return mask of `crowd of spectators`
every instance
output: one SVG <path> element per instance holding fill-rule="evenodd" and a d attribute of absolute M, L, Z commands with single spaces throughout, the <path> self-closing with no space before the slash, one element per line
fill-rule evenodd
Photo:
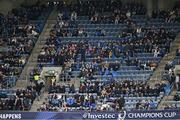
<path fill-rule="evenodd" d="M 22 4 L 20 8 L 17 8 L 11 10 L 6 16 L 2 14 L 1 13 L 0 22 L 2 24 L 0 27 L 0 38 L 4 48 L 1 52 L 0 59 L 1 59 L 0 70 L 1 71 L 0 76 L 2 79 L 1 78 L 0 83 L 3 85 L 0 87 L 9 87 L 7 80 L 4 78 L 9 78 L 9 76 L 17 80 L 22 70 L 25 65 L 32 50 L 40 33 L 42 28 L 41 27 L 43 23 L 37 24 L 32 24 L 28 21 L 33 20 L 38 20 L 39 17 L 42 16 L 42 12 L 48 11 L 48 7 L 41 5 L 38 2 L 37 4 L 29 6 L 23 6 Z"/>
<path fill-rule="evenodd" d="M 153 88 L 141 82 L 139 83 L 136 81 L 127 81 L 119 83 L 114 83 L 114 80 L 111 80 L 112 84 L 108 84 L 104 86 L 105 84 L 98 82 L 88 82 L 85 80 L 93 79 L 93 75 L 112 75 L 111 71 L 118 71 L 122 64 L 120 61 L 111 62 L 105 60 L 105 58 L 109 59 L 120 58 L 124 58 L 125 65 L 130 66 L 137 66 L 139 70 L 152 70 L 156 68 L 158 64 L 154 61 L 140 61 L 136 55 L 138 53 L 152 53 L 156 57 L 162 57 L 169 52 L 170 44 L 173 40 L 175 36 L 173 31 L 169 31 L 163 28 L 164 27 L 158 28 L 154 26 L 145 27 L 137 26 L 134 23 L 130 18 L 131 14 L 136 14 L 126 10 L 125 15 L 127 20 L 128 16 L 127 25 L 123 30 L 118 36 L 121 38 L 131 37 L 132 39 L 127 40 L 102 42 L 78 41 L 80 42 L 62 42 L 56 37 L 61 36 L 61 37 L 74 36 L 89 36 L 83 28 L 77 28 L 75 23 L 75 32 L 70 33 L 68 27 L 72 27 L 70 23 L 66 18 L 65 14 L 61 13 L 58 16 L 58 23 L 50 33 L 50 37 L 47 41 L 45 47 L 43 48 L 38 60 L 40 62 L 48 62 L 56 65 L 67 66 L 71 60 L 72 64 L 69 66 L 70 72 L 76 69 L 76 63 L 78 63 L 80 72 L 78 77 L 81 79 L 81 83 L 78 92 L 74 90 L 74 86 L 56 85 L 51 85 L 49 89 L 49 93 L 57 93 L 49 98 L 48 103 L 44 103 L 38 110 L 43 111 L 55 111 L 82 110 L 87 109 L 94 110 L 92 109 L 101 110 L 109 108 L 114 111 L 117 108 L 112 107 L 115 103 L 115 105 L 122 109 L 125 103 L 123 98 L 113 101 L 109 100 L 110 97 L 120 97 L 124 96 L 131 97 L 148 97 L 159 96 L 160 92 L 166 92 L 165 87 L 169 85 L 165 84 L 158 84 Z M 85 94 L 90 95 L 88 94 L 97 94 L 97 98 L 93 98 L 96 102 L 90 102 L 88 107 L 83 105 L 87 102 L 79 102 L 79 100 L 75 98 L 76 95 Z M 136 106 L 136 109 L 155 109 L 157 106 L 154 100 L 145 101 L 139 101 Z M 107 20 L 98 18 L 100 14 L 96 12 L 89 14 L 89 16 L 93 16 L 91 20 L 94 22 L 94 18 L 99 22 L 96 23 L 102 23 Z M 97 28 L 95 32 L 95 36 L 105 36 L 106 32 L 102 28 Z M 71 15 L 71 21 L 76 21 L 77 17 L 80 13 L 74 11 Z M 65 93 L 67 92 L 77 94 L 73 96 L 63 95 L 59 97 L 58 93 Z M 101 104 L 104 100 L 104 104 L 99 108 L 97 103 L 102 99 Z M 120 19 L 120 18 L 117 18 L 112 22 L 118 24 Z M 111 103 L 112 101 L 112 106 L 107 103 L 108 99 Z M 137 57 L 136 59 L 132 59 L 133 57 Z M 92 15 L 97 15 L 96 18 Z M 116 9 L 115 12 L 119 12 Z M 90 62 L 88 60 L 92 58 Z M 117 103 L 122 103 L 118 105 Z M 67 100 L 72 99 L 69 101 Z"/>
<path fill-rule="evenodd" d="M 134 3 L 134 2 L 123 4 L 119 1 L 112 1 L 106 0 L 108 1 L 103 1 L 102 3 L 98 3 L 94 1 L 82 1 L 74 5 L 69 5 L 60 2 L 58 5 L 62 8 L 57 7 L 61 10 L 58 16 L 57 23 L 54 27 L 53 32 L 53 34 L 59 37 L 69 37 L 80 36 L 87 37 L 91 35 L 84 28 L 78 27 L 78 23 L 76 21 L 78 16 L 82 15 L 82 13 L 90 16 L 90 21 L 93 23 L 116 23 L 114 24 L 124 23 L 128 25 L 127 29 L 128 28 L 130 24 L 133 28 L 135 25 L 137 28 L 137 30 L 129 29 L 127 30 L 129 31 L 134 30 L 130 34 L 141 31 L 134 20 L 130 17 L 133 15 L 145 15 L 146 11 L 145 7 L 139 3 Z M 106 36 L 106 32 L 104 29 L 100 28 L 96 28 L 94 36 Z M 121 36 L 127 36 L 128 32 L 124 32 L 124 30 L 121 34 Z M 164 16 L 161 18 L 165 19 L 163 12 L 159 12 L 159 16 Z M 108 14 L 106 11 L 109 11 L 109 16 Z M 99 6 L 103 6 L 100 9 Z M 63 11 L 69 11 L 67 12 L 61 12 Z M 171 22 L 172 20 L 174 18 L 171 18 Z M 89 6 L 90 7 L 85 7 L 85 6 Z M 108 7 L 107 5 L 106 3 L 108 3 Z M 154 14 L 152 17 L 155 16 Z M 177 18 L 176 16 L 174 19 Z M 118 7 L 121 6 L 123 7 Z"/>
<path fill-rule="evenodd" d="M 155 97 L 159 96 L 160 92 L 165 92 L 164 89 L 164 88 L 166 84 L 160 83 L 155 85 L 157 86 L 153 87 L 152 87 L 148 85 L 147 84 L 140 81 L 125 81 L 118 83 L 113 83 L 106 86 L 108 87 L 104 87 L 103 90 L 104 96 L 111 96 L 118 97 L 124 95 L 122 96 L 127 96 L 131 97 L 135 96 L 137 97 L 141 97 L 146 96 L 144 97 L 157 96 Z"/>
<path fill-rule="evenodd" d="M 140 101 L 136 104 L 136 108 L 134 109 L 141 110 L 145 110 L 156 109 L 157 107 L 157 103 L 153 100 L 141 100 L 143 101 Z"/>
<path fill-rule="evenodd" d="M 72 111 L 73 108 L 81 110 L 86 109 L 95 109 L 95 98 L 96 96 L 88 94 L 89 95 L 82 95 L 76 94 L 72 96 L 67 95 L 63 95 L 53 94 L 51 95 L 49 95 L 48 102 L 49 103 L 43 103 L 40 108 L 39 110 L 42 111 Z"/>
<path fill-rule="evenodd" d="M 41 91 L 44 86 L 43 84 L 38 84 L 34 86 L 27 86 L 27 88 L 25 89 L 20 89 L 14 90 L 9 92 L 9 90 L 1 90 L 0 93 L 0 110 L 17 110 L 19 111 L 30 110 L 31 106 L 36 98 L 41 94 Z"/>
<path fill-rule="evenodd" d="M 113 23 L 117 24 L 122 23 L 128 23 L 128 24 L 132 22 L 131 17 L 133 15 L 145 15 L 146 11 L 145 7 L 139 3 L 134 3 L 136 2 L 129 3 L 122 5 L 121 1 L 111 1 L 107 0 L 105 1 L 99 2 L 99 3 L 95 1 L 80 1 L 73 5 L 74 4 L 66 4 L 62 2 L 58 2 L 57 7 L 58 8 L 60 12 L 58 15 L 57 22 L 55 26 L 54 25 L 53 33 L 61 37 L 78 36 L 82 36 L 86 37 L 89 36 L 88 32 L 84 29 L 83 28 L 79 28 L 77 22 L 76 23 L 77 17 L 83 14 L 90 17 L 91 24 L 92 23 Z M 102 29 L 98 28 L 97 27 L 95 36 L 105 36 L 105 31 Z M 70 30 L 70 28 L 73 28 L 73 30 Z"/>
<path fill-rule="evenodd" d="M 113 1 L 112 1 L 107 0 L 98 2 L 94 1 L 87 1 L 79 2 L 78 5 L 81 8 L 78 11 L 79 14 L 80 12 L 80 15 L 87 15 L 91 17 L 95 20 L 100 21 L 106 20 L 113 21 L 113 19 L 120 19 L 121 17 L 121 20 L 126 17 L 127 14 L 138 15 L 144 15 L 146 13 L 146 9 L 142 4 L 134 2 L 128 3 L 123 4 L 121 1 L 117 0 Z M 104 15 L 102 14 L 105 13 L 110 13 L 108 12 L 113 12 L 113 14 L 109 15 L 108 14 Z M 102 15 L 102 16 L 100 15 L 101 13 Z"/>
<path fill-rule="evenodd" d="M 113 82 L 110 84 L 105 84 L 97 81 L 93 82 L 83 81 L 81 83 L 78 91 L 73 91 L 74 89 L 74 85 L 65 87 L 65 85 L 60 86 L 62 85 L 57 84 L 49 87 L 51 91 L 53 87 L 53 91 L 49 92 L 49 96 L 46 102 L 43 103 L 38 110 L 39 111 L 75 111 L 79 110 L 79 111 L 83 110 L 108 111 L 113 111 L 125 109 L 125 101 L 124 97 L 158 97 L 160 94 L 160 92 L 165 92 L 165 86 L 169 84 L 165 83 L 160 83 L 156 84 L 153 88 L 149 86 L 145 83 L 134 81 L 124 81 L 119 83 L 115 82 Z M 156 103 L 155 100 L 150 99 L 148 100 L 140 100 L 136 102 L 136 107 L 131 109 L 156 109 L 157 105 L 157 101 Z"/>
<path fill-rule="evenodd" d="M 30 19 L 31 20 L 37 20 L 39 16 L 40 17 L 42 12 L 47 10 L 47 7 L 38 3 L 37 4 L 29 6 L 20 5 L 22 6 L 19 8 L 12 9 L 12 11 L 8 12 L 8 14 L 6 16 L 2 14 L 1 13 L 1 17 L 0 21 L 2 25 L 1 28 L 0 32 L 1 36 L 5 34 L 6 36 L 6 34 L 11 37 L 18 36 L 27 36 L 28 32 L 30 34 L 36 34 L 37 36 L 37 32 L 35 26 L 34 26 L 31 24 L 29 24 Z"/>
<path fill-rule="evenodd" d="M 174 31 L 167 30 L 163 27 L 149 26 L 138 26 L 130 17 L 134 15 L 144 15 L 146 12 L 145 7 L 136 3 L 122 5 L 119 1 L 119 3 L 108 1 L 99 2 L 91 1 L 82 1 L 68 8 L 68 5 L 62 4 L 58 4 L 60 11 L 71 11 L 70 13 L 66 12 L 60 12 L 57 19 L 57 23 L 51 31 L 48 39 L 38 58 L 38 62 L 42 62 L 49 63 L 63 67 L 62 73 L 68 73 L 63 70 L 70 64 L 69 68 L 70 73 L 76 68 L 77 62 L 80 67 L 78 69 L 80 72 L 78 77 L 81 81 L 78 92 L 74 89 L 74 85 L 68 86 L 57 84 L 50 85 L 49 91 L 52 95 L 48 99 L 47 103 L 43 103 L 38 111 L 58 111 L 85 110 L 108 110 L 106 109 L 112 110 L 123 109 L 125 103 L 124 96 L 129 97 L 158 97 L 161 92 L 167 92 L 166 87 L 170 85 L 167 83 L 160 83 L 155 85 L 155 87 L 151 87 L 145 83 L 137 81 L 126 81 L 117 83 L 112 80 L 110 84 L 106 84 L 99 82 L 88 82 L 85 80 L 90 80 L 96 75 L 112 75 L 111 71 L 118 71 L 122 64 L 129 66 L 137 66 L 138 70 L 153 70 L 157 67 L 158 63 L 157 61 L 149 60 L 145 61 L 138 59 L 137 54 L 140 53 L 152 53 L 155 58 L 162 57 L 170 51 L 170 43 L 175 39 Z M 79 15 L 83 15 L 83 14 L 89 16 L 90 23 L 109 23 L 107 24 L 113 23 L 117 24 L 126 22 L 127 26 L 118 34 L 119 39 L 124 38 L 131 38 L 126 40 L 124 39 L 116 41 L 111 40 L 102 42 L 98 41 L 90 42 L 92 41 L 80 41 L 72 42 L 61 41 L 59 37 L 74 37 L 75 41 L 75 36 L 88 37 L 88 32 L 83 28 L 78 28 L 77 20 Z M 145 100 L 137 102 L 136 109 L 154 109 L 158 106 L 154 100 L 143 101 Z M 102 28 L 95 28 L 95 36 L 106 36 L 106 31 Z M 176 19 L 170 16 L 166 22 L 173 21 Z M 114 60 L 118 58 L 122 58 L 123 62 Z M 69 93 L 67 94 L 57 94 L 59 93 Z M 75 6 L 77 5 L 81 6 L 78 8 Z M 73 95 L 68 94 L 73 92 Z M 121 99 L 116 99 L 118 96 Z M 109 98 L 116 98 L 114 100 Z M 112 103 L 111 106 L 108 102 Z M 95 7 L 97 6 L 103 6 L 101 7 Z M 100 107 L 97 105 L 101 104 Z M 110 2 L 110 4 L 106 3 Z"/>
<path fill-rule="evenodd" d="M 103 88 L 103 83 L 102 83 L 98 81 L 92 82 L 87 82 L 86 80 L 82 81 L 81 79 L 80 87 L 79 88 L 79 92 L 82 93 L 97 93 L 97 95 L 100 95 L 100 92 Z"/>
<path fill-rule="evenodd" d="M 172 22 L 170 23 L 177 22 L 180 20 L 180 18 L 178 14 L 178 9 L 174 9 L 170 11 L 163 11 L 165 10 L 159 11 L 153 11 L 152 14 L 152 18 L 158 18 L 162 19 L 166 22 Z"/>
<path fill-rule="evenodd" d="M 117 53 L 114 53 L 115 57 L 120 57 L 117 55 L 119 55 L 123 52 L 127 52 L 127 54 L 132 53 L 131 56 L 133 56 L 133 53 L 141 52 L 145 52 L 154 53 L 155 58 L 156 57 L 158 56 L 162 56 L 168 52 L 169 50 L 169 45 L 170 43 L 173 39 L 174 38 L 173 33 L 164 29 L 156 30 L 152 28 L 148 28 L 143 32 L 141 33 L 145 34 L 143 38 L 137 38 L 136 40 L 120 41 L 109 41 L 108 43 L 99 43 L 94 46 L 95 45 L 91 45 L 91 43 L 85 42 L 74 43 L 64 44 L 61 47 L 60 54 L 63 54 L 65 50 L 66 51 L 71 51 L 66 53 L 71 54 L 73 54 L 70 56 L 75 56 L 75 54 L 73 53 L 79 52 L 91 54 L 93 51 L 95 52 L 99 51 L 99 48 L 102 52 L 102 50 L 106 51 L 100 56 L 105 57 L 112 57 L 113 52 L 115 51 Z M 47 40 L 46 46 L 43 49 L 41 54 L 45 56 L 48 56 L 48 54 L 55 54 L 55 50 L 57 50 L 57 46 L 59 45 L 57 42 L 57 38 L 50 38 L 51 40 Z M 129 47 L 133 50 L 132 51 L 128 50 L 130 51 L 120 50 L 124 48 L 125 50 L 125 47 Z M 113 48 L 113 45 L 117 46 L 120 45 L 123 48 L 119 49 L 117 47 Z M 161 49 L 162 43 L 165 43 L 163 47 L 166 47 L 166 51 L 165 49 Z M 82 46 L 82 48 L 80 48 L 77 46 Z M 97 45 L 101 45 L 102 46 L 97 46 Z M 105 45 L 107 44 L 107 48 Z M 103 46 L 102 47 L 102 48 L 99 47 Z M 151 40 L 151 44 L 150 42 Z"/>
<path fill-rule="evenodd" d="M 73 71 L 74 63 L 80 63 L 81 67 L 79 68 L 80 72 L 78 77 L 82 79 L 78 91 L 75 88 L 74 84 L 70 85 L 66 85 L 53 82 L 49 87 L 49 94 L 48 101 L 42 104 L 38 111 L 68 111 L 79 110 L 114 111 L 124 109 L 125 103 L 124 97 L 158 97 L 161 92 L 166 92 L 165 88 L 169 84 L 163 83 L 156 84 L 155 87 L 151 87 L 144 82 L 134 81 L 125 81 L 117 83 L 112 79 L 110 84 L 101 83 L 100 81 L 91 82 L 85 81 L 88 79 L 93 79 L 93 75 L 112 75 L 112 71 L 118 71 L 122 64 L 129 66 L 137 66 L 138 70 L 153 70 L 157 67 L 158 63 L 154 61 L 143 61 L 137 58 L 137 53 L 153 53 L 155 58 L 162 57 L 169 52 L 170 44 L 173 40 L 175 36 L 173 31 L 169 31 L 163 28 L 164 27 L 158 28 L 152 26 L 146 27 L 137 26 L 131 18 L 134 15 L 145 15 L 146 11 L 145 7 L 141 4 L 132 2 L 133 3 L 122 4 L 120 1 L 103 0 L 99 2 L 93 1 L 79 1 L 74 6 L 63 3 L 58 4 L 60 10 L 65 12 L 58 13 L 57 23 L 50 32 L 50 37 L 46 42 L 38 58 L 38 62 L 49 62 L 55 65 L 63 65 L 62 76 L 71 76 L 71 73 L 67 75 L 66 69 L 70 62 L 69 71 Z M 40 31 L 35 25 L 29 24 L 29 20 L 36 20 L 45 8 L 46 7 L 38 4 L 31 6 L 23 6 L 19 9 L 14 9 L 5 16 L 1 14 L 0 17 L 0 22 L 3 26 L 0 26 L 0 44 L 7 45 L 7 50 L 0 55 L 1 62 L 4 63 L 0 65 L 0 83 L 2 83 L 3 78 L 6 76 L 19 76 L 32 50 Z M 101 42 L 74 42 L 64 43 L 60 41 L 58 37 L 67 37 L 72 36 L 89 37 L 88 32 L 83 28 L 78 28 L 78 24 L 76 22 L 79 15 L 88 15 L 91 23 L 96 24 L 113 23 L 115 24 L 124 23 L 128 24 L 118 36 L 120 38 L 132 37 L 128 40 Z M 41 69 L 35 69 L 29 74 L 33 77 L 29 80 L 31 81 L 35 80 L 35 86 L 29 86 L 24 90 L 17 90 L 10 96 L 1 92 L 0 97 L 0 110 L 29 110 L 34 100 L 40 95 L 45 83 L 39 83 Z M 175 22 L 179 20 L 177 16 L 177 10 L 169 12 L 162 11 L 159 13 L 153 12 L 152 18 L 156 18 L 158 16 L 168 22 Z M 142 100 L 137 103 L 135 109 L 156 109 L 156 104 L 154 100 Z M 102 28 L 97 27 L 95 31 L 95 36 L 106 36 L 106 31 Z M 112 62 L 116 58 L 123 58 L 124 62 L 118 61 Z M 179 56 L 180 53 L 178 48 L 175 55 Z M 168 65 L 167 70 L 173 75 Z M 179 96 L 175 96 L 175 100 L 179 100 Z M 105 58 L 112 60 L 111 62 L 105 60 Z M 69 30 L 73 27 L 73 31 Z M 90 62 L 87 61 L 92 58 Z M 72 11 L 69 13 L 66 11 Z"/>
<path fill-rule="evenodd" d="M 103 1 L 103 3 L 96 4 L 92 4 L 92 8 L 88 9 L 88 14 L 90 11 L 90 14 L 89 14 L 91 22 L 95 24 L 100 23 L 113 23 L 117 24 L 127 22 L 125 21 L 130 20 L 133 15 L 145 15 L 146 13 L 146 9 L 142 4 L 134 2 L 123 4 L 119 1 L 108 1 L 109 2 L 108 7 Z M 98 7 L 99 5 L 100 4 L 101 8 Z M 107 1 L 105 2 L 106 3 Z"/>
<path fill-rule="evenodd" d="M 150 61 L 150 60 L 145 62 L 141 60 L 138 59 L 138 56 L 136 59 L 132 59 L 134 56 L 135 58 L 137 53 L 150 53 L 154 54 L 154 57 L 162 57 L 167 53 L 169 52 L 170 44 L 173 40 L 175 36 L 174 35 L 171 31 L 168 31 L 163 28 L 157 30 L 154 28 L 148 28 L 144 30 L 139 34 L 144 34 L 143 37 L 138 37 L 139 33 L 136 33 L 137 37 L 132 40 L 113 41 L 103 42 L 87 42 L 85 41 L 65 43 L 61 43 L 58 38 L 52 36 L 48 39 L 39 56 L 38 61 L 41 62 L 48 62 L 56 65 L 60 65 L 64 66 L 68 61 L 78 62 L 79 60 L 82 62 L 86 62 L 84 63 L 83 63 L 80 69 L 81 73 L 80 72 L 80 77 L 91 77 L 96 74 L 96 75 L 101 74 L 101 75 L 105 74 L 105 70 L 112 71 L 110 70 L 117 71 L 120 66 L 122 65 L 121 62 L 117 62 L 113 63 L 108 62 L 103 58 L 108 58 L 113 60 L 113 58 L 123 58 L 127 66 L 137 66 L 141 71 L 141 69 L 146 70 L 154 69 L 157 67 L 157 63 L 154 61 Z M 87 61 L 91 58 L 92 58 L 91 63 L 87 63 Z"/>
<path fill-rule="evenodd" d="M 75 93 L 76 92 L 75 89 L 74 84 L 70 85 L 70 84 L 67 85 L 54 82 L 54 84 L 50 85 L 48 90 L 49 94 L 54 93 L 67 93 L 65 92 L 71 93 Z"/>
<path fill-rule="evenodd" d="M 155 87 L 152 87 L 148 85 L 144 82 L 140 81 L 129 81 L 129 80 L 118 83 L 112 80 L 110 84 L 106 84 L 99 81 L 93 81 L 91 82 L 86 80 L 82 80 L 84 81 L 81 81 L 78 93 L 96 93 L 97 95 L 101 95 L 104 97 L 108 96 L 109 97 L 119 97 L 123 96 L 132 97 L 144 97 L 159 96 L 160 92 L 166 92 L 164 88 L 165 88 L 167 84 L 165 83 L 160 83 L 155 85 Z M 74 84 L 70 85 L 62 85 L 58 83 L 56 85 L 56 83 L 52 85 L 50 85 L 49 89 L 49 93 L 63 93 L 67 92 L 70 93 L 74 93 L 78 91 L 75 91 Z"/>

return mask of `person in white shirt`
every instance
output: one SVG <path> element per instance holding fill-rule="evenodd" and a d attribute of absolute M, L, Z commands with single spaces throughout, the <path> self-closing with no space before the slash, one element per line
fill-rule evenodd
<path fill-rule="evenodd" d="M 126 17 L 129 19 L 131 16 L 131 12 L 129 10 L 126 14 Z"/>
<path fill-rule="evenodd" d="M 136 30 L 136 31 L 139 35 L 141 32 L 141 28 L 139 26 Z"/>
<path fill-rule="evenodd" d="M 32 30 L 32 35 L 35 36 L 39 34 L 34 30 Z"/>
<path fill-rule="evenodd" d="M 63 14 L 62 13 L 58 13 L 58 20 L 62 20 Z"/>
<path fill-rule="evenodd" d="M 118 14 L 115 18 L 115 24 L 118 24 L 120 19 L 119 15 Z"/>
<path fill-rule="evenodd" d="M 41 50 L 40 55 L 45 55 L 45 53 L 46 53 L 44 49 L 42 49 L 42 52 Z"/>
<path fill-rule="evenodd" d="M 74 10 L 71 14 L 71 21 L 76 21 L 77 19 L 77 14 Z"/>
<path fill-rule="evenodd" d="M 155 48 L 154 53 L 154 57 L 158 57 L 159 53 L 159 49 L 157 48 Z"/>
<path fill-rule="evenodd" d="M 59 23 L 59 27 L 62 28 L 63 27 L 65 23 L 61 20 Z"/>

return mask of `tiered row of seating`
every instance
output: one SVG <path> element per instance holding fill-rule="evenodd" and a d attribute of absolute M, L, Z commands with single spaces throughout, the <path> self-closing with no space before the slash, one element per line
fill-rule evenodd
<path fill-rule="evenodd" d="M 167 49 L 163 49 L 156 51 L 157 47 L 153 46 L 151 46 L 155 48 L 151 48 L 146 50 L 143 49 L 150 46 L 144 46 L 142 45 L 141 47 L 138 45 L 141 40 L 146 38 L 136 37 L 132 40 L 127 38 L 127 40 L 126 41 L 122 40 L 123 38 L 110 37 L 109 39 L 107 35 L 107 41 L 103 41 L 106 37 L 100 37 L 92 38 L 91 37 L 92 41 L 90 41 L 90 37 L 71 37 L 71 41 L 69 37 L 53 38 L 55 43 L 51 43 L 49 39 L 46 44 L 46 47 L 42 50 L 42 54 L 39 57 L 39 62 L 43 62 L 52 64 L 57 65 L 62 63 L 69 60 L 70 59 L 74 59 L 76 63 L 77 62 L 81 61 L 86 62 L 85 65 L 92 62 L 98 62 L 99 58 L 100 63 L 95 63 L 98 65 L 96 66 L 102 66 L 98 64 L 104 62 L 108 62 L 109 63 L 115 61 L 119 61 L 118 66 L 125 65 L 135 65 L 139 67 L 139 69 L 143 68 L 144 63 L 145 64 L 149 64 L 150 68 L 156 67 L 162 56 L 168 52 Z M 161 43 L 158 46 L 169 48 L 168 44 L 173 40 L 174 36 L 173 34 L 169 32 L 167 36 L 173 36 L 168 38 L 168 39 L 169 41 L 164 46 L 164 42 L 162 42 L 163 41 L 167 38 L 160 38 L 162 39 Z M 67 54 L 63 52 L 71 49 L 75 49 L 75 51 L 71 51 L 74 56 L 74 57 L 67 58 L 61 55 L 65 54 Z M 132 44 L 137 44 L 136 47 L 131 50 L 126 50 L 129 46 L 132 41 Z M 91 53 L 90 49 L 96 49 L 95 53 L 96 52 L 100 51 L 100 53 L 96 53 L 96 57 L 91 55 Z M 161 28 L 159 32 L 158 30 L 154 33 L 166 34 L 167 32 L 163 29 Z M 136 78 L 137 77 L 131 75 L 131 77 L 129 78 L 125 75 L 122 79 L 126 78 L 129 79 Z M 50 48 L 54 51 L 49 51 L 48 44 L 53 44 L 52 48 Z M 151 30 L 150 28 L 149 31 L 144 32 L 144 37 L 147 33 L 147 36 Z M 84 50 L 77 46 L 82 46 L 80 45 L 84 46 Z M 157 52 L 158 56 L 155 56 L 155 51 Z M 102 56 L 101 54 L 105 54 L 102 59 Z M 76 71 L 80 71 L 81 67 Z M 114 39 L 117 41 L 112 41 L 112 39 Z M 74 40 L 79 40 L 76 42 L 72 40 Z M 116 45 L 113 47 L 109 45 L 111 45 Z M 100 42 L 96 40 L 101 40 L 101 42 Z M 149 75 L 146 80 L 150 77 Z M 153 37 L 159 37 L 157 36 L 159 35 L 155 36 Z M 51 52 L 49 55 L 47 53 Z M 135 63 L 130 63 L 133 61 Z M 82 41 L 85 39 L 85 42 Z M 106 53 L 101 53 L 101 52 L 105 52 Z M 119 54 L 120 55 L 115 55 L 115 54 Z M 133 38 L 131 37 L 129 36 L 129 38 Z M 126 52 L 128 52 L 127 54 L 126 56 Z M 86 53 L 86 55 L 82 54 Z M 79 64 L 79 66 L 83 66 L 81 65 Z M 145 68 L 143 69 L 147 69 L 149 68 Z M 79 73 L 77 72 L 75 71 L 75 73 Z M 116 73 L 112 71 L 112 72 L 116 74 Z M 84 51 L 84 53 L 81 52 Z M 119 76 L 121 76 L 120 73 Z M 152 39 L 154 38 L 149 38 Z M 158 43 L 153 43 L 156 44 Z M 109 55 L 112 54 L 111 56 Z"/>
<path fill-rule="evenodd" d="M 100 82 L 96 81 L 95 82 L 89 81 L 81 81 L 81 83 L 79 89 L 75 89 L 73 84 L 72 86 L 68 85 L 68 86 L 60 84 L 54 84 L 50 86 L 49 93 L 49 97 L 47 101 L 48 103 L 49 104 L 45 103 L 44 102 L 38 110 L 43 111 L 69 111 L 86 110 L 99 111 L 104 110 L 108 111 L 109 110 L 114 111 L 120 109 L 132 110 L 133 109 L 157 109 L 157 106 L 161 99 L 164 95 L 165 91 L 165 86 L 168 84 L 157 84 L 155 88 L 152 88 L 142 82 L 128 81 L 126 81 L 118 83 L 112 81 L 111 83 L 105 84 L 104 82 Z"/>

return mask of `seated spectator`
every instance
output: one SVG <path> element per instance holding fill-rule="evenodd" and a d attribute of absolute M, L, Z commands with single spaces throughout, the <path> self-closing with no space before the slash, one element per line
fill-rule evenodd
<path fill-rule="evenodd" d="M 78 32 L 78 36 L 82 36 L 86 37 L 87 35 L 87 33 L 83 30 L 85 29 L 79 29 Z"/>
<path fill-rule="evenodd" d="M 97 27 L 95 35 L 98 36 L 105 36 L 105 30 L 98 28 Z"/>
<path fill-rule="evenodd" d="M 55 106 L 59 107 L 60 105 L 60 101 L 57 97 L 57 95 L 56 95 L 51 98 L 50 103 L 54 106 L 52 107 L 57 107 Z"/>
<path fill-rule="evenodd" d="M 58 13 L 58 17 L 57 20 L 59 21 L 63 20 L 63 13 L 59 12 L 61 13 Z"/>
<path fill-rule="evenodd" d="M 45 111 L 46 109 L 46 103 L 44 101 L 43 103 L 40 107 L 40 109 L 41 111 Z"/>
<path fill-rule="evenodd" d="M 175 94 L 177 95 L 174 95 L 174 100 L 176 101 L 180 101 L 180 95 L 179 94 Z"/>
<path fill-rule="evenodd" d="M 71 21 L 76 21 L 77 19 L 77 14 L 74 10 L 71 14 Z"/>
<path fill-rule="evenodd" d="M 131 12 L 129 11 L 127 11 L 126 16 L 129 20 L 131 16 Z"/>
<path fill-rule="evenodd" d="M 155 48 L 154 53 L 154 57 L 158 57 L 158 56 L 160 53 L 158 48 Z"/>
<path fill-rule="evenodd" d="M 91 17 L 91 21 L 90 19 L 91 23 L 95 24 L 98 23 L 98 19 L 99 15 L 98 13 L 95 13 L 95 15 Z"/>
<path fill-rule="evenodd" d="M 153 100 L 150 100 L 149 107 L 149 109 L 156 109 L 157 105 Z"/>

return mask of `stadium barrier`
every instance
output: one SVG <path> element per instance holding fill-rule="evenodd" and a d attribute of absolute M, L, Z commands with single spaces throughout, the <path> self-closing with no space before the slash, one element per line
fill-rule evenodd
<path fill-rule="evenodd" d="M 48 120 L 53 119 L 75 119 L 79 120 L 84 119 L 105 119 L 128 120 L 141 120 L 150 119 L 167 120 L 171 120 L 176 119 L 176 120 L 180 118 L 180 111 L 178 110 L 155 110 L 143 111 L 138 110 L 134 111 L 130 111 L 112 112 L 79 112 L 81 111 L 77 112 L 1 112 L 0 115 L 0 119 L 44 119 Z"/>

